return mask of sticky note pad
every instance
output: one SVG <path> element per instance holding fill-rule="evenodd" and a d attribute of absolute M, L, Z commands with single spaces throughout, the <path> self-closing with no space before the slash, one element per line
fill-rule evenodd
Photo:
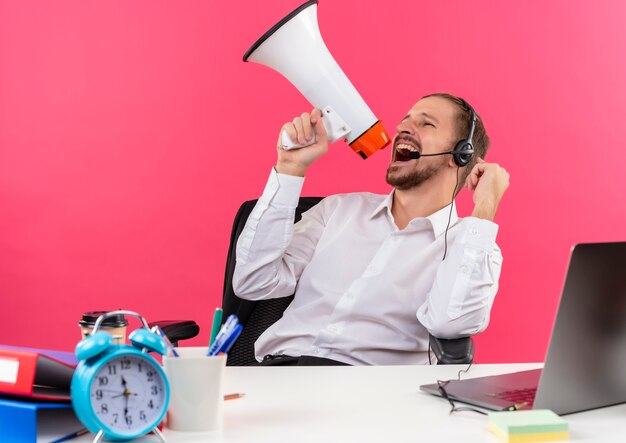
<path fill-rule="evenodd" d="M 563 419 L 550 410 L 525 410 L 521 411 L 509 411 L 493 412 L 489 414 L 488 429 L 501 440 L 506 443 L 526 443 L 547 442 L 569 440 L 569 436 L 568 423 Z"/>

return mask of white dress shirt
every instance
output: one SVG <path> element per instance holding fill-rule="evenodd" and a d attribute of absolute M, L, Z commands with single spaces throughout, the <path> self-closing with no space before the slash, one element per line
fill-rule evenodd
<path fill-rule="evenodd" d="M 396 226 L 391 211 L 393 191 L 388 196 L 369 193 L 353 193 L 329 196 L 304 214 L 301 221 L 294 225 L 293 221 L 304 178 L 278 174 L 273 168 L 269 180 L 238 241 L 233 286 L 236 294 L 243 299 L 256 300 L 289 296 L 295 292 L 295 298 L 279 320 L 261 335 L 255 345 L 255 356 L 260 361 L 266 354 L 310 355 L 332 359 L 354 365 L 418 364 L 427 362 L 429 332 L 439 338 L 452 338 L 479 333 L 486 328 L 498 284 L 502 261 L 501 252 L 495 242 L 498 226 L 493 222 L 473 217 L 459 219 L 453 208 L 447 239 L 447 253 L 444 262 L 444 235 L 450 211 L 449 205 L 427 217 L 414 218 L 402 231 Z"/>

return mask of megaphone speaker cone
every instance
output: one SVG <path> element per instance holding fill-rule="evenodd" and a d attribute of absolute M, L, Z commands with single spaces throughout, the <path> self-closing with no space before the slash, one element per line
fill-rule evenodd
<path fill-rule="evenodd" d="M 364 159 L 366 159 L 374 153 L 384 148 L 389 144 L 391 140 L 385 129 L 380 121 L 377 121 L 376 123 L 350 144 L 351 149 L 358 154 Z"/>

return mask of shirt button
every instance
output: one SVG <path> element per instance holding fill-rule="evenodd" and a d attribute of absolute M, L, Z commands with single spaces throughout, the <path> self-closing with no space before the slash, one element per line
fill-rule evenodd
<path fill-rule="evenodd" d="M 313 354 L 319 354 L 320 351 L 318 347 L 313 347 L 312 350 Z"/>
<path fill-rule="evenodd" d="M 470 232 L 472 235 L 476 235 L 478 234 L 478 230 L 476 228 L 472 228 L 471 227 Z"/>
<path fill-rule="evenodd" d="M 468 267 L 464 265 L 461 267 L 461 271 L 463 274 L 467 274 L 469 271 Z"/>
<path fill-rule="evenodd" d="M 331 332 L 335 332 L 337 331 L 337 327 L 333 325 L 328 325 L 327 328 L 327 330 Z"/>
<path fill-rule="evenodd" d="M 377 267 L 374 265 L 370 265 L 368 270 L 369 270 L 370 273 L 376 273 L 377 271 Z"/>
<path fill-rule="evenodd" d="M 354 294 L 352 292 L 348 292 L 347 294 L 346 292 L 346 297 L 350 299 L 353 299 L 354 298 Z"/>

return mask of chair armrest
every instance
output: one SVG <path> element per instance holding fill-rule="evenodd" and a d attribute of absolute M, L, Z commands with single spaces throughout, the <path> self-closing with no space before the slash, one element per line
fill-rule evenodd
<path fill-rule="evenodd" d="M 471 337 L 465 337 L 454 339 L 441 339 L 430 335 L 430 346 L 436 357 L 439 364 L 468 364 L 473 361 L 474 353 L 474 345 Z"/>
<path fill-rule="evenodd" d="M 167 337 L 172 343 L 174 346 L 178 346 L 178 341 L 181 340 L 192 338 L 198 335 L 199 331 L 199 326 L 192 320 L 161 320 L 149 323 L 150 328 L 157 325 L 161 328 Z"/>

